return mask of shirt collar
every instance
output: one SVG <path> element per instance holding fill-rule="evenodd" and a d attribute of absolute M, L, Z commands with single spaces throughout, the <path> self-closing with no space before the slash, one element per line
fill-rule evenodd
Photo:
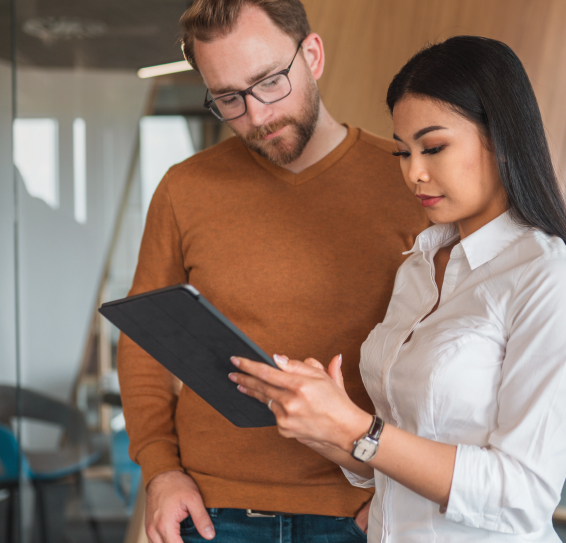
<path fill-rule="evenodd" d="M 488 262 L 500 254 L 526 231 L 526 227 L 517 225 L 511 218 L 508 210 L 460 242 L 472 270 Z M 433 225 L 418 235 L 412 249 L 402 254 L 421 253 L 445 246 L 460 234 L 456 223 Z"/>
<path fill-rule="evenodd" d="M 461 241 L 461 243 L 471 268 L 473 270 L 498 256 L 528 229 L 517 224 L 512 219 L 508 210 L 472 234 Z"/>

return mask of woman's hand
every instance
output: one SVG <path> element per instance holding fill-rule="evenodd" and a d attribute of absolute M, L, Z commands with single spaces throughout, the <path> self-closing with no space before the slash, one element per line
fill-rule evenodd
<path fill-rule="evenodd" d="M 334 357 L 326 371 L 321 363 L 313 359 L 308 359 L 304 362 L 289 359 L 283 356 L 274 355 L 274 359 L 282 371 L 277 370 L 267 365 L 236 357 L 231 358 L 234 365 L 247 374 L 237 373 L 230 374 L 230 379 L 237 383 L 240 391 L 261 401 L 270 406 L 276 418 L 280 434 L 288 438 L 295 438 L 307 445 L 316 448 L 314 442 L 339 448 L 349 452 L 352 448 L 353 442 L 366 432 L 371 424 L 372 417 L 354 404 L 346 393 L 340 368 L 342 361 L 341 355 Z"/>

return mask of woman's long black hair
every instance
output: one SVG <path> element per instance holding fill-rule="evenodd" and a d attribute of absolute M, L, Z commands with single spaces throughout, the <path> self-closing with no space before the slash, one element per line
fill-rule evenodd
<path fill-rule="evenodd" d="M 536 97 L 522 63 L 510 48 L 500 41 L 476 36 L 458 36 L 425 48 L 412 57 L 391 82 L 387 95 L 387 104 L 391 113 L 396 103 L 407 94 L 421 95 L 445 103 L 479 127 L 481 133 L 487 136 L 498 158 L 499 172 L 508 196 L 508 205 L 513 219 L 521 225 L 538 228 L 549 234 L 558 236 L 566 242 L 566 208 L 553 166 Z"/>

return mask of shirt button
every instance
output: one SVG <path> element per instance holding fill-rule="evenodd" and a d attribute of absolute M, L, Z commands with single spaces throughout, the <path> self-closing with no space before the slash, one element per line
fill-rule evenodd
<path fill-rule="evenodd" d="M 444 283 L 449 286 L 450 286 L 454 285 L 455 281 L 455 278 L 453 277 L 447 277 L 446 279 L 445 277 Z"/>

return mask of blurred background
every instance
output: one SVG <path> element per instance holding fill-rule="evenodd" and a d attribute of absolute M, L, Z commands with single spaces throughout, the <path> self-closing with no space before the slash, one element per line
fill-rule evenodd
<path fill-rule="evenodd" d="M 96 309 L 102 302 L 125 296 L 132 282 L 146 211 L 154 189 L 169 166 L 231 135 L 202 105 L 206 89 L 197 73 L 185 70 L 161 75 L 139 69 L 183 61 L 177 21 L 190 3 L 185 0 L 0 0 L 0 542 L 142 542 L 142 511 L 135 496 L 143 496 L 138 469 L 127 457 L 128 438 L 125 432 L 115 368 L 116 329 L 97 317 Z M 498 38 L 512 47 L 524 63 L 538 97 L 556 166 L 563 183 L 566 169 L 566 2 L 560 0 L 359 0 L 304 0 L 312 29 L 323 37 L 327 63 L 320 85 L 323 101 L 336 119 L 390 138 L 393 128 L 384 103 L 388 83 L 407 59 L 426 44 L 462 33 Z M 566 542 L 566 504 L 565 500 L 555 514 L 555 525 Z M 175 64 L 161 70 L 167 72 L 180 68 Z"/>

